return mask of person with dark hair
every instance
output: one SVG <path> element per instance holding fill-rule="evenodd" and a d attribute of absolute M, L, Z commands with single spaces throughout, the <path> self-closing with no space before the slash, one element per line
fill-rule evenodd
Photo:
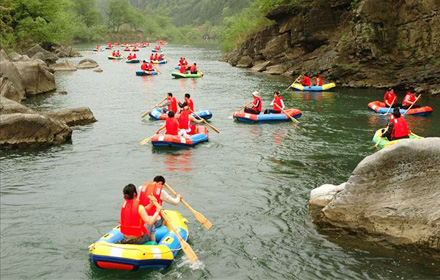
<path fill-rule="evenodd" d="M 174 135 L 178 135 L 179 125 L 177 119 L 175 118 L 175 114 L 173 111 L 169 111 L 168 114 L 168 118 L 167 116 L 166 121 L 156 132 L 156 134 L 159 134 L 162 129 L 166 128 L 166 130 L 165 134 Z"/>
<path fill-rule="evenodd" d="M 194 111 L 194 107 L 193 100 L 192 101 L 191 97 L 189 93 L 186 93 L 184 96 L 185 101 L 183 103 L 179 102 L 178 103 L 178 104 L 180 108 L 185 108 L 183 107 L 187 106 L 193 111 Z"/>
<path fill-rule="evenodd" d="M 194 64 L 190 66 L 190 73 L 193 74 L 197 74 L 198 70 L 197 72 L 197 65 L 195 62 Z"/>
<path fill-rule="evenodd" d="M 252 94 L 254 98 L 253 102 L 252 103 L 252 108 L 246 107 L 244 108 L 244 112 L 247 113 L 256 114 L 260 114 L 262 109 L 262 100 L 260 96 L 258 91 L 254 91 Z"/>
<path fill-rule="evenodd" d="M 129 184 L 124 187 L 123 192 L 125 201 L 122 205 L 120 215 L 120 230 L 124 237 L 119 243 L 124 244 L 142 244 L 150 240 L 155 242 L 154 236 L 151 236 L 150 233 L 144 225 L 145 222 L 148 226 L 152 226 L 159 217 L 161 207 L 154 208 L 154 212 L 151 212 L 151 216 L 148 215 L 144 207 L 138 202 L 136 188 L 133 184 Z"/>
<path fill-rule="evenodd" d="M 191 123 L 199 123 L 203 122 L 202 119 L 199 120 L 192 116 L 188 106 L 185 106 L 180 114 L 179 119 L 178 117 L 179 129 L 178 135 L 181 136 L 185 137 L 189 137 L 188 133 L 191 133 L 191 131 L 195 131 L 195 125 L 191 125 Z"/>
<path fill-rule="evenodd" d="M 174 198 L 168 194 L 164 189 L 163 191 L 163 186 L 166 182 L 163 176 L 157 175 L 159 176 L 155 176 L 152 183 L 146 182 L 141 186 L 139 188 L 140 195 L 139 196 L 139 203 L 144 206 L 147 213 L 150 216 L 157 211 L 156 207 L 154 205 L 151 201 L 150 196 L 154 196 L 160 206 L 162 206 L 163 201 L 164 201 L 172 205 L 178 205 L 181 199 L 181 195 L 179 194 Z M 150 232 L 153 237 L 156 228 L 161 226 L 163 222 L 160 215 L 159 215 L 152 226 Z"/>
<path fill-rule="evenodd" d="M 299 82 L 304 86 L 312 86 L 311 80 L 310 77 L 309 77 L 305 75 L 303 75 L 302 78 L 303 79 Z"/>
<path fill-rule="evenodd" d="M 273 105 L 273 109 L 266 109 L 264 113 L 264 114 L 268 114 L 272 113 L 277 114 L 281 113 L 281 109 L 283 109 L 285 108 L 284 103 L 281 96 L 279 92 L 274 92 L 274 98 L 270 105 Z"/>
<path fill-rule="evenodd" d="M 414 94 L 410 91 L 408 91 L 404 98 L 404 99 L 402 103 L 402 108 L 407 109 L 411 106 L 413 107 L 411 108 L 417 108 L 417 106 L 413 105 L 417 100 L 417 99 Z"/>
<path fill-rule="evenodd" d="M 383 99 L 386 106 L 387 107 L 396 107 L 396 105 L 397 97 L 392 88 L 389 88 L 388 91 L 385 92 Z"/>
<path fill-rule="evenodd" d="M 164 102 L 163 105 L 159 106 L 162 108 L 162 112 L 165 113 L 169 111 L 171 111 L 175 113 L 177 113 L 178 109 L 177 101 L 176 99 L 170 91 L 168 94 L 167 92 L 168 98 L 167 96 L 167 101 Z"/>
<path fill-rule="evenodd" d="M 400 114 L 399 108 L 394 108 L 387 127 L 383 133 L 383 137 L 386 137 L 389 141 L 405 138 L 409 138 L 409 132 L 408 127 L 403 115 Z"/>

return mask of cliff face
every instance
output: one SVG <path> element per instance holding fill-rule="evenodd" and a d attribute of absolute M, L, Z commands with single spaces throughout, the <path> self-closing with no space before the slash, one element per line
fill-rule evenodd
<path fill-rule="evenodd" d="M 247 39 L 240 48 L 224 57 L 231 65 L 279 75 L 294 76 L 304 73 L 311 76 L 320 75 L 329 80 L 336 81 L 339 85 L 357 87 L 382 87 L 413 88 L 417 91 L 425 91 L 434 94 L 440 93 L 440 0 L 328 0 L 309 6 L 288 6 L 279 7 L 265 15 L 277 23 L 265 28 Z"/>

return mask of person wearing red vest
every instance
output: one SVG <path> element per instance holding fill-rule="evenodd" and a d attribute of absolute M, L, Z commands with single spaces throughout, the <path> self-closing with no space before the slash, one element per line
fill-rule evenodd
<path fill-rule="evenodd" d="M 160 46 L 158 45 L 156 45 L 155 48 L 155 50 L 158 50 L 156 51 L 160 50 Z"/>
<path fill-rule="evenodd" d="M 183 64 L 184 61 L 182 56 L 179 61 L 179 66 L 183 65 L 184 63 Z"/>
<path fill-rule="evenodd" d="M 168 194 L 164 189 L 163 191 L 163 186 L 165 183 L 165 178 L 159 175 L 154 178 L 152 183 L 143 183 L 143 185 L 139 187 L 139 203 L 144 206 L 146 211 L 149 216 L 152 216 L 157 210 L 155 205 L 151 202 L 150 196 L 154 196 L 158 203 L 161 207 L 164 201 L 172 205 L 178 205 L 182 196 L 179 194 L 174 198 Z M 161 226 L 163 221 L 161 218 L 161 215 L 159 215 L 156 221 L 151 227 L 150 231 L 152 239 L 155 238 L 154 234 L 156 228 Z"/>
<path fill-rule="evenodd" d="M 141 70 L 146 71 L 147 69 L 147 64 L 145 60 L 143 60 L 143 62 L 141 66 Z"/>
<path fill-rule="evenodd" d="M 129 51 L 130 50 L 128 45 L 127 45 L 124 50 L 125 51 Z"/>
<path fill-rule="evenodd" d="M 305 86 L 309 86 L 313 85 L 311 83 L 310 77 L 306 76 L 303 76 L 302 81 L 301 79 L 300 83 Z"/>
<path fill-rule="evenodd" d="M 187 58 L 183 58 L 183 65 L 187 66 L 188 64 L 187 60 L 185 59 Z"/>
<path fill-rule="evenodd" d="M 120 57 L 120 53 L 118 49 L 116 55 L 118 57 Z"/>
<path fill-rule="evenodd" d="M 116 52 L 114 50 L 112 53 L 113 58 L 114 57 L 116 56 Z"/>
<path fill-rule="evenodd" d="M 157 207 L 154 212 L 150 217 L 147 213 L 144 207 L 140 205 L 137 199 L 137 193 L 136 188 L 133 184 L 129 184 L 123 188 L 123 192 L 125 200 L 121 207 L 120 218 L 120 231 L 125 237 L 117 243 L 126 244 L 142 244 L 150 240 L 151 236 L 144 224 L 145 223 L 149 226 L 153 225 L 158 218 L 162 206 Z"/>
<path fill-rule="evenodd" d="M 169 111 L 168 113 L 168 117 L 166 118 L 166 122 L 157 130 L 156 134 L 159 134 L 162 129 L 163 131 L 164 127 L 166 130 L 165 134 L 172 135 L 178 135 L 179 129 L 179 124 L 176 118 L 175 119 L 175 114 L 173 111 Z"/>
<path fill-rule="evenodd" d="M 132 59 L 137 59 L 136 53 L 134 53 L 132 57 Z"/>
<path fill-rule="evenodd" d="M 407 109 L 413 104 L 416 102 L 416 98 L 414 94 L 412 92 L 408 91 L 404 98 L 402 105 L 403 108 Z M 412 106 L 412 108 L 416 107 L 417 106 Z"/>
<path fill-rule="evenodd" d="M 187 73 L 186 72 L 186 66 L 185 65 L 181 65 L 179 69 L 179 72 L 183 74 Z"/>
<path fill-rule="evenodd" d="M 150 61 L 148 64 L 148 71 L 154 71 L 155 70 L 153 66 L 153 63 Z"/>
<path fill-rule="evenodd" d="M 323 85 L 323 81 L 321 77 L 319 76 L 318 75 L 315 79 L 315 85 L 318 86 L 322 86 Z"/>
<path fill-rule="evenodd" d="M 192 116 L 188 106 L 185 106 L 180 114 L 179 119 L 178 117 L 179 126 L 179 130 L 178 135 L 181 136 L 186 137 L 190 137 L 187 135 L 191 132 L 192 128 L 190 126 L 190 122 L 201 123 L 202 121 L 203 120 L 198 120 L 194 117 Z"/>
<path fill-rule="evenodd" d="M 180 108 L 185 108 L 183 107 L 187 106 L 192 110 L 190 111 L 194 111 L 194 107 L 193 100 L 191 98 L 189 93 L 186 93 L 184 99 L 186 100 L 183 103 L 179 102 L 178 103 L 178 104 Z"/>
<path fill-rule="evenodd" d="M 162 107 L 167 106 L 167 110 L 176 113 L 178 110 L 177 105 L 177 101 L 176 99 L 171 92 L 170 93 L 169 91 L 167 100 Z"/>
<path fill-rule="evenodd" d="M 388 137 L 386 138 L 391 141 L 396 140 L 404 138 L 409 138 L 409 132 L 408 127 L 403 115 L 400 114 L 400 112 L 399 108 L 394 108 L 393 113 L 393 117 L 390 118 L 390 121 L 386 130 L 383 134 L 384 137 Z"/>
<path fill-rule="evenodd" d="M 154 55 L 152 53 L 150 56 L 150 62 L 154 60 Z"/>
<path fill-rule="evenodd" d="M 260 96 L 258 91 L 254 91 L 252 94 L 254 98 L 253 102 L 252 103 L 252 108 L 246 107 L 244 108 L 244 112 L 254 114 L 260 114 L 262 109 L 262 100 Z"/>
<path fill-rule="evenodd" d="M 160 61 L 164 59 L 164 55 L 162 54 L 161 53 L 158 57 L 159 62 Z"/>
<path fill-rule="evenodd" d="M 127 58 L 129 60 L 131 60 L 133 58 L 130 52 Z"/>
<path fill-rule="evenodd" d="M 384 97 L 384 102 L 387 108 L 388 107 L 396 107 L 397 104 L 396 103 L 397 98 L 396 94 L 395 94 L 393 89 L 389 88 L 389 90 L 385 92 Z"/>
<path fill-rule="evenodd" d="M 111 48 L 112 46 L 111 42 L 108 42 L 108 47 Z"/>
<path fill-rule="evenodd" d="M 197 74 L 197 66 L 195 62 L 194 64 L 190 66 L 190 73 L 193 74 Z"/>
<path fill-rule="evenodd" d="M 264 113 L 264 114 L 268 114 L 272 113 L 277 114 L 281 113 L 281 109 L 283 109 L 285 108 L 284 103 L 281 96 L 279 92 L 274 92 L 274 98 L 270 105 L 274 105 L 272 109 L 266 109 Z"/>

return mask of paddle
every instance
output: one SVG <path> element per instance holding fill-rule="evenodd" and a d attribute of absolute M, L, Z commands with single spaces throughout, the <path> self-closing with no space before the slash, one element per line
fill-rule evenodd
<path fill-rule="evenodd" d="M 193 110 L 189 109 L 196 117 L 200 119 L 207 125 L 216 132 L 219 133 L 221 132 L 216 128 L 208 123 L 207 121 L 196 114 Z"/>
<path fill-rule="evenodd" d="M 421 94 L 419 94 L 419 95 L 416 99 L 412 105 L 411 103 L 411 106 L 407 109 L 406 110 L 403 114 L 404 115 L 407 113 L 418 100 L 421 96 Z"/>
<path fill-rule="evenodd" d="M 286 89 L 282 91 L 284 92 L 291 88 L 293 84 L 295 84 L 303 75 L 302 74 L 295 79 L 295 81 Z"/>
<path fill-rule="evenodd" d="M 372 150 L 371 149 L 377 148 L 381 141 L 380 142 L 380 138 L 379 140 L 375 145 L 368 148 L 368 149 Z M 389 127 L 389 124 L 382 133 L 382 135 L 386 133 L 388 131 Z"/>
<path fill-rule="evenodd" d="M 236 111 L 237 112 L 241 111 L 243 109 L 247 106 L 253 103 L 253 101 L 252 101 L 250 102 L 249 102 Z M 230 117 L 233 117 L 235 113 L 236 112 L 232 113 L 232 116 Z"/>
<path fill-rule="evenodd" d="M 200 213 L 195 210 L 181 197 L 180 202 L 189 209 L 197 220 L 199 222 L 207 229 L 209 230 L 212 226 L 212 223 Z M 169 185 L 165 183 L 164 186 L 173 196 L 177 196 L 177 194 Z"/>
<path fill-rule="evenodd" d="M 195 263 L 198 259 L 197 256 L 189 244 L 179 235 L 167 216 L 164 211 L 165 210 L 161 210 L 160 212 L 170 229 L 170 231 L 174 233 L 178 239 L 179 242 L 181 247 L 185 254 L 191 262 L 191 263 Z M 154 196 L 149 196 L 150 199 L 154 204 L 157 208 L 159 205 Z"/>
<path fill-rule="evenodd" d="M 168 97 L 165 98 L 159 103 L 153 107 L 153 109 L 158 107 L 158 105 L 159 107 L 161 103 L 162 104 Z M 152 111 L 148 111 L 144 113 L 141 117 L 142 118 L 143 118 L 151 112 Z"/>
<path fill-rule="evenodd" d="M 299 123 L 299 121 L 298 121 L 294 118 L 291 116 L 277 104 L 275 103 L 276 106 L 288 117 L 293 121 L 297 123 Z"/>
<path fill-rule="evenodd" d="M 384 115 L 388 115 L 388 113 L 389 113 L 391 109 L 393 104 L 394 104 L 396 98 L 395 96 L 388 110 L 385 114 L 381 114 Z"/>
<path fill-rule="evenodd" d="M 143 140 L 139 142 L 139 145 L 142 146 L 150 142 L 152 139 L 156 134 Z M 159 132 L 163 130 L 165 127 L 163 127 L 159 129 Z"/>

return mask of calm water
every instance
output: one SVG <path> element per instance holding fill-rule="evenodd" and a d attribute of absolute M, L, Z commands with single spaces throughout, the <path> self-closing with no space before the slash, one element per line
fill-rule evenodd
<path fill-rule="evenodd" d="M 308 216 L 308 200 L 310 190 L 325 183 L 343 183 L 361 160 L 373 152 L 367 149 L 375 130 L 385 125 L 387 119 L 366 110 L 367 103 L 382 97 L 382 91 L 342 89 L 327 93 L 287 93 L 283 95 L 286 106 L 300 108 L 304 113 L 299 125 L 288 123 L 251 125 L 234 123 L 230 114 L 252 99 L 249 92 L 259 89 L 267 106 L 272 97 L 271 91 L 285 89 L 290 81 L 234 68 L 217 60 L 220 54 L 216 49 L 165 47 L 166 55 L 173 62 L 159 67 L 163 74 L 151 77 L 136 77 L 133 72 L 141 66 L 106 60 L 107 52 L 95 54 L 89 52 L 84 55 L 97 61 L 105 72 L 97 73 L 90 70 L 56 74 L 58 90 L 68 90 L 68 95 L 49 94 L 28 100 L 27 106 L 48 110 L 89 106 L 99 122 L 90 125 L 74 127 L 72 143 L 50 148 L 0 152 L 1 162 L 1 279 L 114 279 L 118 278 L 163 279 L 272 279 L 440 279 L 440 263 L 392 250 L 388 250 L 344 238 L 330 237 L 318 232 Z M 139 185 L 162 173 L 174 189 L 181 193 L 194 208 L 204 214 L 215 226 L 209 231 L 205 230 L 184 207 L 177 207 L 190 221 L 191 244 L 202 263 L 192 268 L 182 251 L 172 266 L 165 270 L 130 272 L 105 271 L 98 269 L 89 261 L 88 246 L 118 223 L 123 187 L 128 183 Z M 187 150 L 156 150 L 150 145 L 139 147 L 139 141 L 154 134 L 162 122 L 140 119 L 141 115 L 165 97 L 170 90 L 182 101 L 185 92 L 192 94 L 196 109 L 211 109 L 214 115 L 212 122 L 222 133 L 211 132 L 209 142 Z M 410 128 L 421 136 L 440 136 L 440 99 L 422 97 L 421 102 L 437 109 L 431 117 L 407 117 Z M 170 73 L 182 54 L 191 62 L 195 61 L 206 74 L 202 79 L 173 80 Z M 146 58 L 149 53 L 142 49 L 137 56 Z"/>

